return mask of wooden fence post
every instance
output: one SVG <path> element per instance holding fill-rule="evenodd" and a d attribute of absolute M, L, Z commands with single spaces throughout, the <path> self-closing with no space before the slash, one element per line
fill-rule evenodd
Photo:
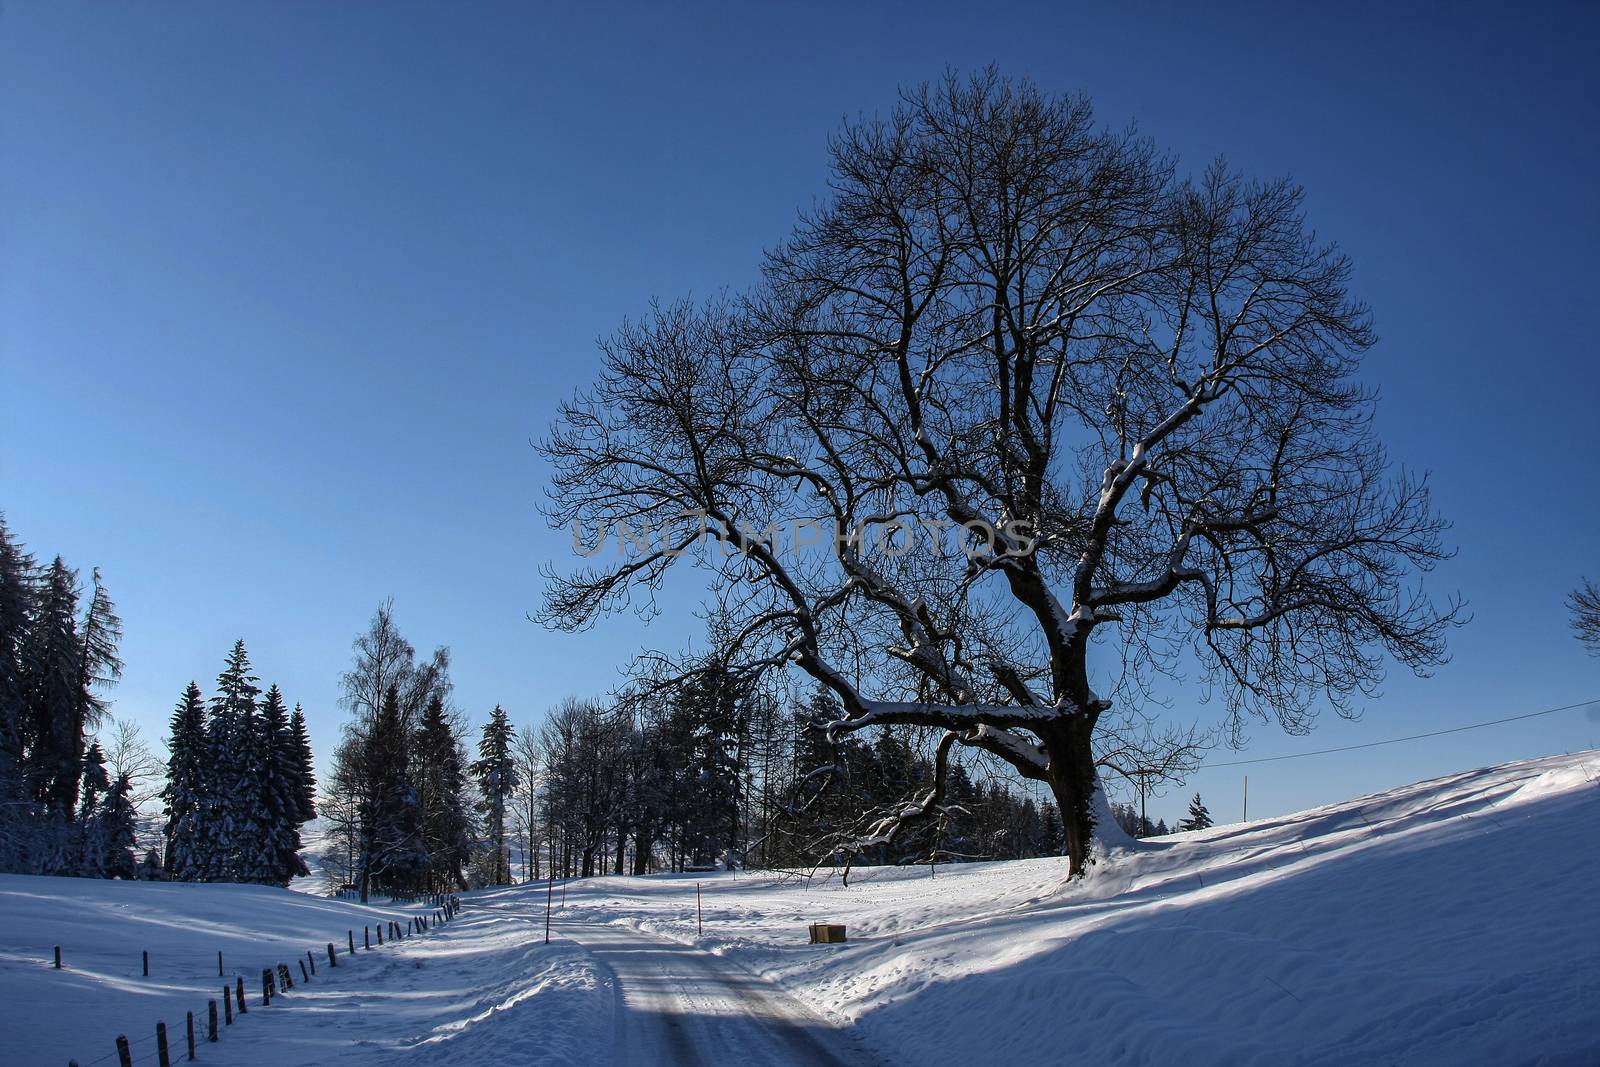
<path fill-rule="evenodd" d="M 54 948 L 54 969 L 62 969 L 62 957 L 61 946 L 57 945 Z"/>
<path fill-rule="evenodd" d="M 191 1010 L 187 1015 L 187 1058 L 192 1061 L 196 1058 L 195 1053 L 195 1045 L 194 1016 Z"/>
<path fill-rule="evenodd" d="M 237 979 L 236 999 L 238 1008 L 240 1014 L 247 1014 L 248 1010 L 245 993 L 244 980 L 241 974 Z"/>
<path fill-rule="evenodd" d="M 316 964 L 315 957 L 312 951 L 308 950 L 307 956 L 310 966 L 310 973 L 315 976 L 316 973 Z"/>
<path fill-rule="evenodd" d="M 232 993 L 232 987 L 224 983 L 223 990 L 225 1020 L 225 1025 L 231 1026 L 233 1022 Z"/>
<path fill-rule="evenodd" d="M 303 983 L 309 983 L 309 974 L 306 967 L 306 962 L 303 960 L 297 960 L 302 974 Z"/>
<path fill-rule="evenodd" d="M 120 1064 L 120 1067 L 132 1067 L 132 1061 L 131 1052 L 127 1036 L 119 1034 L 116 1039 L 116 1049 Z"/>
<path fill-rule="evenodd" d="M 272 998 L 273 988 L 273 977 L 270 969 L 264 969 L 262 972 L 262 1002 L 263 1006 L 269 1006 Z"/>
<path fill-rule="evenodd" d="M 224 977 L 223 951 L 218 951 L 218 977 Z"/>
<path fill-rule="evenodd" d="M 364 949 L 370 950 L 372 946 L 371 941 L 371 927 L 367 925 L 364 929 Z M 381 930 L 379 936 L 379 944 L 382 944 Z"/>
<path fill-rule="evenodd" d="M 337 962 L 333 943 L 327 943 L 327 951 L 330 967 L 337 968 Z"/>
<path fill-rule="evenodd" d="M 293 989 L 292 975 L 286 964 L 280 962 L 277 966 L 277 971 L 279 979 L 279 990 L 282 991 Z"/>
<path fill-rule="evenodd" d="M 159 1067 L 171 1067 L 168 1047 L 166 1026 L 164 1022 L 156 1023 L 156 1041 Z"/>
<path fill-rule="evenodd" d="M 349 930 L 347 933 L 349 951 L 352 955 L 355 952 L 353 940 L 353 930 Z"/>
<path fill-rule="evenodd" d="M 147 950 L 142 951 L 142 968 L 144 977 L 149 977 L 149 954 Z"/>
<path fill-rule="evenodd" d="M 208 1021 L 208 1041 L 215 1042 L 218 1040 L 218 1018 L 217 1003 L 215 999 L 209 1000 Z"/>

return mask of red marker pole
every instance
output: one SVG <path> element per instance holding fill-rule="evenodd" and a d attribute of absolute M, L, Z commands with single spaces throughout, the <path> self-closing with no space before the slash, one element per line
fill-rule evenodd
<path fill-rule="evenodd" d="M 547 910 L 545 932 L 545 943 L 548 944 L 550 939 L 550 922 L 551 908 L 553 900 L 553 871 L 552 871 L 547 890 Z"/>
<path fill-rule="evenodd" d="M 703 912 L 701 900 L 701 882 L 696 882 L 697 908 L 697 934 L 703 937 Z"/>

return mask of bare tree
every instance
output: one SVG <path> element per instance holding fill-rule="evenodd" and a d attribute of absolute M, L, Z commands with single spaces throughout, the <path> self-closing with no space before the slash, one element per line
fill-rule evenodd
<path fill-rule="evenodd" d="M 516 763 L 518 784 L 510 816 L 512 833 L 520 842 L 523 848 L 523 868 L 524 880 L 538 880 L 542 875 L 539 852 L 541 827 L 539 822 L 537 801 L 541 785 L 542 755 L 538 731 L 530 725 L 524 725 L 517 735 L 513 751 Z"/>
<path fill-rule="evenodd" d="M 749 672 L 793 665 L 827 687 L 842 708 L 831 735 L 892 723 L 946 730 L 937 750 L 979 748 L 1049 787 L 1060 808 L 1072 872 L 1084 871 L 1096 826 L 1109 827 L 1094 751 L 1104 715 L 1189 649 L 1236 738 L 1251 715 L 1303 732 L 1324 699 L 1342 713 L 1382 678 L 1387 655 L 1420 672 L 1441 660 L 1459 604 L 1435 607 L 1416 578 L 1448 555 L 1424 478 L 1393 471 L 1370 425 L 1374 397 L 1353 379 L 1372 336 L 1367 309 L 1347 293 L 1348 260 L 1307 230 L 1296 185 L 1248 180 L 1218 164 L 1188 181 L 1144 139 L 1096 128 L 1086 99 L 1053 98 L 990 72 L 910 90 L 891 116 L 847 123 L 831 144 L 831 197 L 767 257 L 761 284 L 742 296 L 659 306 L 603 343 L 604 367 L 594 387 L 565 404 L 542 449 L 555 468 L 548 516 L 590 554 L 598 530 L 615 529 L 624 551 L 549 578 L 541 619 L 571 629 L 628 604 L 649 611 L 653 592 L 681 559 L 713 573 L 718 642 L 730 662 Z M 902 809 L 896 820 L 933 817 L 944 776 Z"/>
<path fill-rule="evenodd" d="M 1584 579 L 1582 587 L 1569 595 L 1568 606 L 1572 613 L 1571 624 L 1579 641 L 1584 644 L 1592 655 L 1600 655 L 1600 590 L 1589 579 Z"/>
<path fill-rule="evenodd" d="M 159 832 L 158 817 L 166 767 L 145 742 L 137 722 L 121 717 L 113 719 L 102 743 L 109 775 L 113 781 L 125 776 L 131 786 L 129 797 L 137 816 L 136 831 L 140 842 L 148 842 Z"/>

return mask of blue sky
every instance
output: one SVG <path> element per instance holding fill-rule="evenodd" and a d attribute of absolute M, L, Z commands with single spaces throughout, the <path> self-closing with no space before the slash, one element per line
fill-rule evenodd
<path fill-rule="evenodd" d="M 156 736 L 188 679 L 210 684 L 232 639 L 244 636 L 261 674 L 306 706 L 320 752 L 337 734 L 337 678 L 373 606 L 392 594 L 403 629 L 419 647 L 452 646 L 459 701 L 476 722 L 497 702 L 528 722 L 566 693 L 602 693 L 640 643 L 677 646 L 685 626 L 620 618 L 582 636 L 548 634 L 524 618 L 538 601 L 540 563 L 569 555 L 567 535 L 546 531 L 535 510 L 546 475 L 531 447 L 561 398 L 594 374 L 594 340 L 650 300 L 747 284 L 762 252 L 824 188 L 824 141 L 843 115 L 891 107 L 897 86 L 993 61 L 1052 90 L 1087 90 L 1108 124 L 1132 121 L 1195 169 L 1220 152 L 1246 171 L 1301 180 L 1314 225 L 1349 251 L 1382 338 L 1366 366 L 1384 396 L 1378 423 L 1397 460 L 1429 470 L 1461 551 L 1435 586 L 1469 598 L 1477 620 L 1454 637 L 1455 660 L 1426 682 L 1396 674 L 1358 724 L 1329 719 L 1308 739 L 1256 727 L 1246 758 L 1383 739 L 1600 696 L 1600 666 L 1570 638 L 1561 599 L 1585 572 L 1600 579 L 1596 433 L 1600 126 L 1593 64 L 1600 7 L 1350 6 L 1296 14 L 1278 5 L 685 5 L 261 4 L 75 4 L 8 1 L 0 13 L 0 510 L 34 551 L 101 568 L 126 620 L 126 672 L 115 706 Z M 1367 752 L 1203 772 L 1191 783 L 1232 819 L 1245 770 L 1261 815 L 1469 766 L 1600 743 L 1600 717 L 1583 711 Z M 1179 711 L 1203 714 L 1193 680 L 1170 689 Z"/>

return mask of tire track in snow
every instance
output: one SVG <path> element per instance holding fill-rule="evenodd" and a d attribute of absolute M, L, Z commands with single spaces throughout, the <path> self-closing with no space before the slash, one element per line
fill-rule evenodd
<path fill-rule="evenodd" d="M 562 935 L 584 948 L 614 976 L 618 997 L 613 1060 L 616 1065 L 699 1065 L 733 1061 L 744 1067 L 767 1065 L 800 1065 L 804 1067 L 842 1067 L 879 1062 L 864 1053 L 848 1035 L 754 975 L 727 966 L 714 956 L 693 947 L 618 925 L 559 923 Z"/>

